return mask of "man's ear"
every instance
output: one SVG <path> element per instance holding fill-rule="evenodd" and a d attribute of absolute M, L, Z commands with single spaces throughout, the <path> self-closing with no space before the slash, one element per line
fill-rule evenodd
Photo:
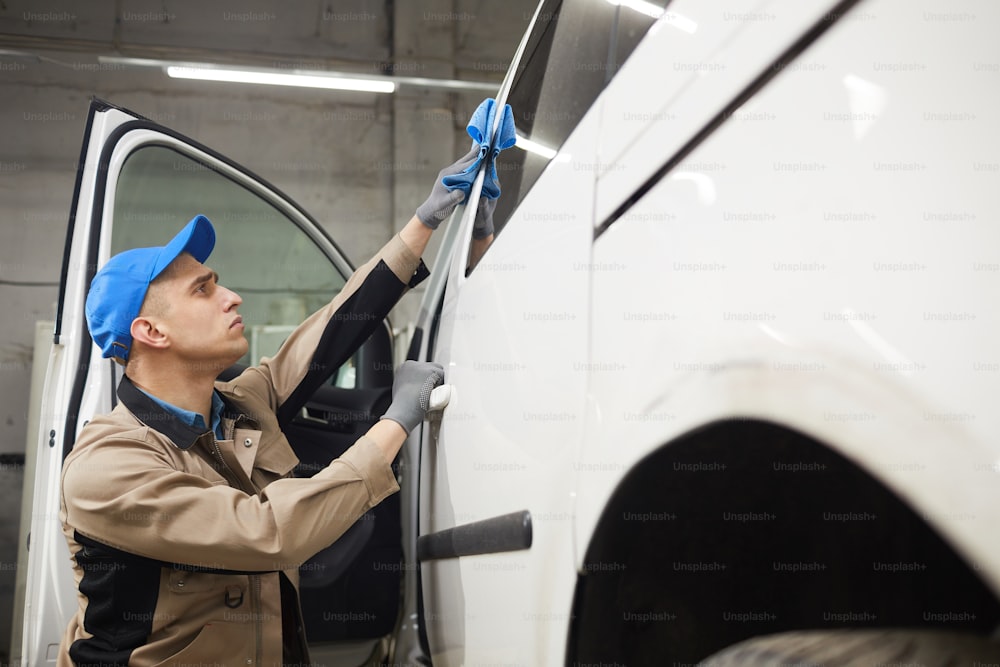
<path fill-rule="evenodd" d="M 131 324 L 130 333 L 134 342 L 141 342 L 144 346 L 156 349 L 166 349 L 171 345 L 167 334 L 159 328 L 154 318 L 140 316 L 134 319 Z"/>

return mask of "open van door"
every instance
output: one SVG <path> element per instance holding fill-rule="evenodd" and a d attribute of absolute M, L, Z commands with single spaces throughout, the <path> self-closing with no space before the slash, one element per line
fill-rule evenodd
<path fill-rule="evenodd" d="M 59 520 L 60 475 L 63 461 L 89 418 L 113 409 L 122 367 L 102 357 L 87 332 L 83 307 L 88 287 L 98 268 L 111 256 L 128 248 L 162 245 L 197 213 L 213 221 L 218 240 L 211 265 L 242 298 L 250 350 L 240 364 L 251 365 L 275 353 L 287 335 L 308 315 L 330 300 L 343 286 L 354 269 L 314 219 L 274 187 L 213 150 L 127 110 L 96 99 L 91 104 L 78 171 L 62 266 L 58 310 L 45 379 L 37 438 L 30 524 L 26 595 L 22 621 L 21 664 L 40 665 L 55 661 L 61 637 L 78 604 L 70 557 Z M 398 619 L 401 567 L 399 498 L 393 495 L 361 518 L 340 540 L 300 567 L 302 607 L 314 660 L 347 665 L 362 664 L 373 654 L 380 654 Z M 391 331 L 386 323 L 301 407 L 285 432 L 301 462 L 295 474 L 308 477 L 338 456 L 372 425 L 389 405 L 393 370 Z"/>

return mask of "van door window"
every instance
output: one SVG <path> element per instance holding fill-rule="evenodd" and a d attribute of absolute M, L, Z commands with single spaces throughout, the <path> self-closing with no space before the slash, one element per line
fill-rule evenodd
<path fill-rule="evenodd" d="M 295 223 L 262 197 L 173 148 L 151 144 L 130 154 L 120 172 L 115 195 L 111 254 L 131 248 L 161 245 L 197 213 L 205 214 L 212 222 L 217 234 L 217 249 L 208 262 L 220 274 L 220 282 L 240 295 L 243 301 L 240 311 L 246 321 L 249 351 L 240 362 L 245 365 L 257 364 L 263 356 L 273 356 L 290 332 L 310 314 L 324 305 L 344 286 L 345 280 L 321 250 Z M 354 388 L 353 361 L 341 368 L 333 381 L 339 386 Z"/>
<path fill-rule="evenodd" d="M 670 0 L 620 2 L 585 0 L 552 0 L 542 6 L 523 55 L 517 65 L 513 84 L 507 100 L 513 110 L 519 138 L 518 147 L 502 152 L 497 159 L 497 171 L 502 191 L 494 216 L 495 234 L 499 234 L 512 213 L 601 92 L 668 4 Z"/>

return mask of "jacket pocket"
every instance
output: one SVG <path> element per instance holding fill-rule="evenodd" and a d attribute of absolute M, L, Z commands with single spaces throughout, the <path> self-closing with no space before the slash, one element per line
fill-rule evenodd
<path fill-rule="evenodd" d="M 228 588 L 235 585 L 246 591 L 249 581 L 247 575 L 212 572 L 204 572 L 179 569 L 170 569 L 167 578 L 167 588 L 170 593 L 188 595 L 206 593 L 217 593 L 221 596 Z"/>
<path fill-rule="evenodd" d="M 235 665 L 245 665 L 254 658 L 254 625 L 213 622 L 204 626 L 191 643 L 176 653 L 152 666 L 157 667 L 171 665 L 197 665 L 204 667 Z"/>

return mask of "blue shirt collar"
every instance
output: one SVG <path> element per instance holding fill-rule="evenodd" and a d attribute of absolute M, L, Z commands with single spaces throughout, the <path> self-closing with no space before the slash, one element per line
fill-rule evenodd
<path fill-rule="evenodd" d="M 198 413 L 175 406 L 152 395 L 138 387 L 135 387 L 157 404 L 189 426 L 200 429 L 207 430 L 203 416 Z M 225 405 L 218 392 L 213 390 L 211 412 L 212 422 L 211 429 L 219 440 L 223 439 L 221 416 Z"/>

